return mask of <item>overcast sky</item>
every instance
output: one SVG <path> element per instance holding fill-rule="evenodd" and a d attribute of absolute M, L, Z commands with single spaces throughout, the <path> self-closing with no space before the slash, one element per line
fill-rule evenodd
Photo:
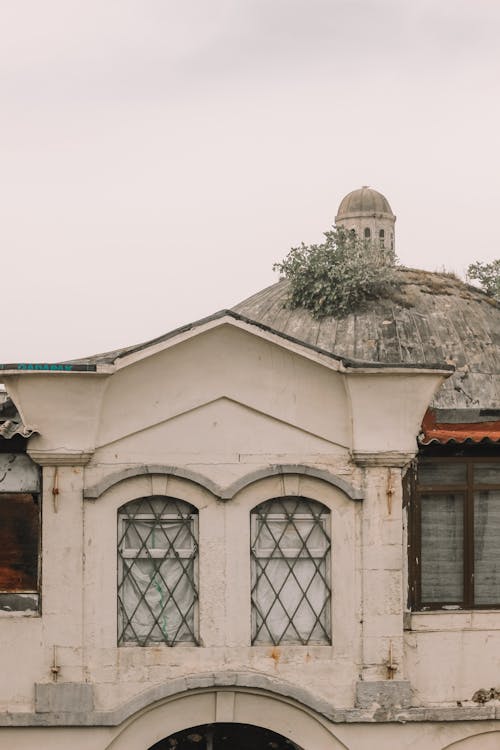
<path fill-rule="evenodd" d="M 384 192 L 397 216 L 396 248 L 402 264 L 462 273 L 471 260 L 498 258 L 500 177 L 500 3 L 496 0 L 0 0 L 0 222 L 2 323 L 0 361 L 52 361 L 81 356 L 146 340 L 241 300 L 278 279 L 271 266 L 294 245 L 319 241 L 334 219 L 341 197 L 363 184 Z"/>

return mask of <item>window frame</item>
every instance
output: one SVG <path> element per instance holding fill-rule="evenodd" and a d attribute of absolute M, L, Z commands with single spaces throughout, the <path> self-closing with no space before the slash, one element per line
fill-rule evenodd
<path fill-rule="evenodd" d="M 167 556 L 165 553 L 165 548 L 159 547 L 147 547 L 147 554 L 144 545 L 138 548 L 134 547 L 125 547 L 124 540 L 120 549 L 120 554 L 123 559 L 148 559 L 149 557 L 155 559 L 164 558 L 166 559 L 178 557 L 182 559 L 187 559 L 191 557 L 196 560 L 196 551 L 194 542 L 190 548 L 176 548 L 175 553 L 169 548 Z M 191 520 L 193 527 L 191 533 L 193 538 L 198 538 L 198 515 L 192 514 Z M 161 515 L 161 522 L 165 521 L 174 523 L 179 521 L 179 516 L 171 513 Z M 125 540 L 124 531 L 124 527 L 127 522 L 127 518 L 123 515 L 118 515 L 119 521 L 121 521 L 123 525 L 119 533 L 119 539 Z M 145 514 L 138 514 L 134 516 L 134 521 L 137 520 L 147 522 L 152 520 L 151 515 Z M 193 575 L 193 579 L 197 582 L 197 575 Z"/>
<path fill-rule="evenodd" d="M 0 439 L 0 472 L 3 476 L 0 491 L 0 496 L 30 496 L 37 509 L 36 514 L 37 519 L 36 538 L 36 583 L 35 587 L 16 588 L 0 587 L 0 616 L 40 616 L 42 604 L 42 556 L 43 512 L 42 469 L 25 453 L 25 447 L 18 451 L 13 450 L 15 437 L 8 440 Z"/>
<path fill-rule="evenodd" d="M 12 614 L 31 612 L 35 614 L 40 614 L 41 608 L 41 561 L 42 525 L 42 500 L 41 491 L 10 491 L 0 493 L 2 497 L 6 496 L 10 497 L 14 496 L 31 497 L 32 502 L 36 505 L 37 526 L 36 531 L 36 556 L 37 560 L 36 567 L 36 586 L 23 588 L 9 588 L 0 586 L 0 612 Z M 34 608 L 28 605 L 33 599 L 35 606 Z"/>
<path fill-rule="evenodd" d="M 164 495 L 153 495 L 136 498 L 117 508 L 117 641 L 119 647 L 199 647 L 199 512 L 195 506 L 180 498 Z M 192 640 L 151 640 L 151 634 L 158 617 L 154 621 L 151 630 L 143 642 L 137 637 L 133 639 L 125 639 L 126 630 L 132 620 L 127 614 L 120 594 L 125 580 L 124 571 L 124 561 L 149 560 L 192 560 L 193 565 L 191 578 L 193 585 L 193 626 L 191 630 Z M 148 547 L 144 543 L 139 547 L 126 547 L 126 529 L 131 520 L 125 510 L 128 505 L 157 499 L 162 500 L 173 505 L 179 504 L 190 510 L 183 518 L 189 518 L 191 546 L 182 548 L 169 545 L 168 549 L 160 547 Z M 162 513 L 158 519 L 151 513 L 140 512 L 133 515 L 133 521 L 150 522 L 154 525 L 162 525 L 164 521 L 174 523 L 179 523 L 179 514 L 172 512 Z M 141 601 L 145 596 L 145 590 L 141 595 Z"/>
<path fill-rule="evenodd" d="M 250 597 L 251 619 L 251 646 L 291 646 L 304 645 L 331 646 L 332 640 L 332 581 L 331 560 L 332 556 L 331 511 L 323 502 L 303 496 L 284 495 L 270 498 L 254 506 L 250 512 L 250 558 L 251 566 Z M 313 611 L 315 618 L 314 630 L 318 622 L 325 634 L 324 640 L 316 640 L 312 638 L 303 639 L 297 633 L 297 638 L 290 640 L 285 637 L 290 627 L 294 626 L 292 617 L 279 638 L 274 638 L 266 622 L 283 587 L 282 582 L 277 596 L 264 617 L 261 612 L 259 604 L 256 599 L 256 590 L 262 576 L 268 578 L 266 568 L 269 561 L 283 560 L 291 572 L 296 563 L 307 560 L 312 561 L 316 569 L 325 585 L 325 601 L 319 613 Z M 262 527 L 266 526 L 268 521 L 274 523 L 287 522 L 287 512 L 268 512 L 262 520 L 260 509 L 267 504 L 272 507 L 273 503 L 281 504 L 294 501 L 320 507 L 321 511 L 316 515 L 312 509 L 310 513 L 293 512 L 293 525 L 296 520 L 313 522 L 314 526 L 305 534 L 306 544 L 296 548 L 281 547 L 280 541 L 284 534 L 282 530 L 277 542 L 267 555 L 264 549 L 259 551 L 258 543 Z M 322 528 L 322 547 L 307 547 L 307 540 L 316 525 Z M 263 619 L 269 640 L 261 640 L 259 636 L 263 626 L 258 627 L 258 617 Z M 301 598 L 293 614 L 297 613 L 304 597 Z M 300 554 L 306 545 L 307 554 Z M 310 581 L 305 592 L 311 587 Z M 319 568 L 324 564 L 324 572 Z"/>
<path fill-rule="evenodd" d="M 408 553 L 409 609 L 416 612 L 432 611 L 495 610 L 500 608 L 500 601 L 496 603 L 476 604 L 474 600 L 474 578 L 475 556 L 474 523 L 474 495 L 480 491 L 500 491 L 500 483 L 481 483 L 474 480 L 474 466 L 480 464 L 500 464 L 500 458 L 498 454 L 487 456 L 467 455 L 459 456 L 439 455 L 418 457 L 406 474 L 404 492 L 408 510 Z M 451 493 L 463 496 L 463 532 L 462 549 L 463 571 L 463 598 L 461 602 L 422 602 L 421 554 L 422 537 L 421 520 L 421 495 L 439 496 Z M 418 482 L 418 466 L 433 464 L 445 464 L 460 463 L 465 465 L 465 481 L 445 484 L 423 484 Z"/>

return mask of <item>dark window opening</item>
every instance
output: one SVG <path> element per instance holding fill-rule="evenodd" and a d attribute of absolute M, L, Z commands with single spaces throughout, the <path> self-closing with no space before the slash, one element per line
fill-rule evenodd
<path fill-rule="evenodd" d="M 364 238 L 366 239 L 370 239 L 371 237 L 371 232 L 370 228 L 366 227 L 364 230 Z"/>
<path fill-rule="evenodd" d="M 379 229 L 379 240 L 380 248 L 382 248 L 383 250 L 385 243 L 385 232 L 382 228 L 380 231 Z"/>
<path fill-rule="evenodd" d="M 27 592 L 36 593 L 38 589 L 39 529 L 39 505 L 37 496 L 30 494 L 16 494 L 0 493 L 0 593 L 20 593 Z"/>
<path fill-rule="evenodd" d="M 41 517 L 40 472 L 39 467 L 24 453 L 0 452 L 0 611 L 10 612 L 21 611 L 37 613 L 39 609 Z M 10 445 L 14 440 L 9 440 Z"/>
<path fill-rule="evenodd" d="M 409 555 L 410 605 L 414 610 L 445 609 L 500 608 L 500 459 L 497 451 L 495 456 L 478 456 L 473 454 L 456 456 L 437 455 L 420 457 L 416 469 L 407 475 L 407 491 L 409 502 Z"/>
<path fill-rule="evenodd" d="M 26 453 L 28 439 L 18 434 L 10 438 L 5 438 L 0 436 L 0 454 L 17 454 Z"/>
<path fill-rule="evenodd" d="M 149 750 L 302 750 L 294 742 L 268 729 L 252 725 L 237 723 L 215 723 L 196 726 L 178 732 L 154 744 Z"/>

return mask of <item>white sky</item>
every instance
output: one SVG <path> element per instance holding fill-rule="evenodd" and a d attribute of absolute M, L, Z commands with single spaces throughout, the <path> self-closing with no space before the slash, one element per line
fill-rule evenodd
<path fill-rule="evenodd" d="M 0 361 L 50 361 L 82 356 L 145 340 L 237 302 L 278 279 L 271 268 L 294 245 L 320 241 L 344 195 L 365 183 L 386 194 L 397 217 L 397 251 L 403 264 L 462 272 L 471 260 L 498 258 L 498 207 L 500 199 L 500 3 L 496 0 L 0 0 L 0 223 L 2 319 Z"/>

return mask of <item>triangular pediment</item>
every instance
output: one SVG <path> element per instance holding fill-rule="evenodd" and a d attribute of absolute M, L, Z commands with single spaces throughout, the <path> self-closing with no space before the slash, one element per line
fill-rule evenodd
<path fill-rule="evenodd" d="M 97 457 L 101 460 L 109 458 L 119 462 L 153 460 L 183 463 L 201 459 L 234 462 L 256 456 L 284 455 L 289 456 L 330 456 L 334 453 L 342 453 L 343 449 L 334 443 L 228 398 L 223 397 L 156 424 L 120 438 L 98 449 Z"/>
<path fill-rule="evenodd" d="M 206 331 L 119 370 L 110 378 L 103 396 L 97 442 L 97 446 L 108 444 L 129 435 L 161 423 L 222 398 L 226 398 L 330 442 L 343 445 L 349 444 L 349 429 L 348 408 L 343 375 L 238 327 L 223 325 Z"/>

